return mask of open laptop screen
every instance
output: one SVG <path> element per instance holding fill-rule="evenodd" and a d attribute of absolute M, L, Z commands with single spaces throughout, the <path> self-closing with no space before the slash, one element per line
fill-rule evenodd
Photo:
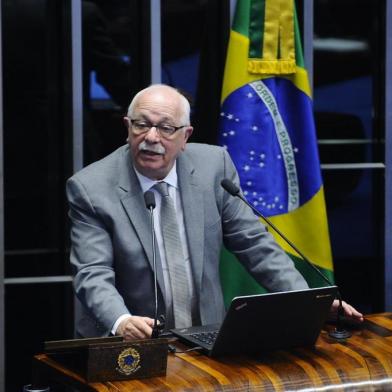
<path fill-rule="evenodd" d="M 210 356 L 219 356 L 224 354 L 243 353 L 260 353 L 271 350 L 313 345 L 317 338 L 328 316 L 331 305 L 337 293 L 337 286 L 326 287 L 296 291 L 274 293 L 237 297 L 233 299 L 223 322 L 221 326 L 206 326 L 176 329 L 172 330 L 173 334 L 179 337 L 181 341 L 194 346 L 199 344 Z M 195 338 L 195 334 L 210 331 L 217 328 L 215 341 L 206 345 Z"/>

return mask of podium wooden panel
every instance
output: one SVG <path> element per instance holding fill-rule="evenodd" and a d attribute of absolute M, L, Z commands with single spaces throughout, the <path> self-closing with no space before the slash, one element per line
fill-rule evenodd
<path fill-rule="evenodd" d="M 308 389 L 315 391 L 334 390 L 367 391 L 392 390 L 392 313 L 367 315 L 364 324 L 353 331 L 353 336 L 345 342 L 338 343 L 329 338 L 327 331 L 332 327 L 327 326 L 320 335 L 315 347 L 284 350 L 262 355 L 256 358 L 242 356 L 213 359 L 197 352 L 192 352 L 181 354 L 169 354 L 167 372 L 166 376 L 147 379 L 116 382 L 88 383 L 81 377 L 57 363 L 47 355 L 41 354 L 34 357 L 33 370 L 35 377 L 50 384 L 57 383 L 73 386 L 82 391 L 118 392 L 131 391 L 247 391 L 257 390 L 262 391 L 282 391 Z M 325 389 L 326 385 L 332 389 Z"/>

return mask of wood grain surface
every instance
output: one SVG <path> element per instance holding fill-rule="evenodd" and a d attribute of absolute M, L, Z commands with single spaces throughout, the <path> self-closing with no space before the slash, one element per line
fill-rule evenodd
<path fill-rule="evenodd" d="M 328 326 L 321 333 L 316 345 L 310 348 L 300 348 L 261 354 L 257 357 L 238 356 L 213 359 L 197 352 L 169 354 L 167 376 L 120 382 L 87 383 L 79 376 L 58 364 L 45 354 L 35 356 L 35 372 L 41 379 L 46 378 L 49 382 L 56 382 L 74 386 L 83 391 L 119 392 L 130 391 L 296 391 L 392 391 L 392 313 L 385 313 L 366 316 L 364 324 L 354 329 L 352 337 L 342 342 L 337 342 L 330 338 L 327 331 L 333 327 Z"/>

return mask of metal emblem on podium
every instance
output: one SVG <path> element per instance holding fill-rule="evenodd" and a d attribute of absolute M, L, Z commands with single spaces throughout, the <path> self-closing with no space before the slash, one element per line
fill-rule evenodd
<path fill-rule="evenodd" d="M 119 367 L 115 369 L 121 373 L 127 375 L 129 375 L 136 372 L 136 371 L 140 369 L 140 355 L 138 351 L 136 349 L 132 348 L 127 348 L 122 351 L 119 355 L 117 361 Z"/>

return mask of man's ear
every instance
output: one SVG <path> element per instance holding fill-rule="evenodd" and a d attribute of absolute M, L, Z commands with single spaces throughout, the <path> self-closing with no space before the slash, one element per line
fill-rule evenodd
<path fill-rule="evenodd" d="M 188 126 L 184 132 L 184 138 L 183 142 L 182 151 L 186 150 L 185 149 L 186 144 L 191 135 L 192 135 L 193 131 L 193 127 L 191 126 Z"/>
<path fill-rule="evenodd" d="M 123 122 L 126 128 L 129 129 L 130 125 L 130 119 L 126 116 L 123 117 Z"/>

